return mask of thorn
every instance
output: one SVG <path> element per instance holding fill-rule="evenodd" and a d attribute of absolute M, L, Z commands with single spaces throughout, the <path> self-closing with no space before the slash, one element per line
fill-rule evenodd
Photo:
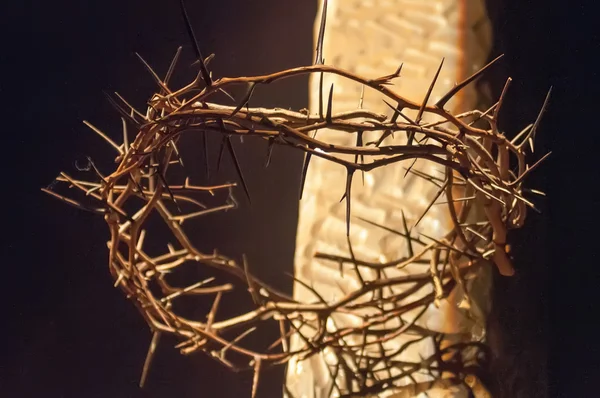
<path fill-rule="evenodd" d="M 144 363 L 142 373 L 139 384 L 139 388 L 144 388 L 152 361 L 153 360 L 156 348 L 160 340 L 161 332 L 155 331 L 148 349 L 147 355 Z"/>
<path fill-rule="evenodd" d="M 403 228 L 405 233 L 405 237 L 407 241 L 408 255 L 409 259 L 410 258 L 414 256 L 414 251 L 412 243 L 411 230 L 408 229 L 406 218 L 403 209 L 401 209 L 402 220 Z"/>
<path fill-rule="evenodd" d="M 333 91 L 334 85 L 332 84 L 330 88 L 328 99 L 328 105 L 327 109 L 326 120 L 328 123 L 332 123 L 332 105 Z"/>
<path fill-rule="evenodd" d="M 248 290 L 252 298 L 255 305 L 259 306 L 261 305 L 260 301 L 260 297 L 254 285 L 254 283 L 249 272 L 249 267 L 246 255 L 244 253 L 242 256 L 243 267 L 244 273 L 245 274 L 248 286 Z"/>
<path fill-rule="evenodd" d="M 320 73 L 319 90 L 319 115 L 322 120 L 323 118 L 323 82 L 324 76 L 323 72 Z"/>
<path fill-rule="evenodd" d="M 421 215 L 417 221 L 415 223 L 413 227 L 416 227 L 419 223 L 424 217 L 431 208 L 433 205 L 445 190 L 448 184 L 448 180 L 446 180 L 443 185 L 438 191 L 431 201 L 430 202 L 425 210 Z"/>
<path fill-rule="evenodd" d="M 439 108 L 443 108 L 446 103 L 455 95 L 462 89 L 469 84 L 477 79 L 493 65 L 505 55 L 500 55 L 493 60 L 478 71 L 466 79 L 456 85 L 441 98 L 436 102 L 435 106 Z"/>
<path fill-rule="evenodd" d="M 427 92 L 425 97 L 418 112 L 418 114 L 416 118 L 416 123 L 419 124 L 422 118 L 423 113 L 431 94 L 435 84 L 438 78 L 442 68 L 445 59 L 443 57 L 442 60 L 430 85 Z"/>
<path fill-rule="evenodd" d="M 229 136 L 226 136 L 226 141 L 228 149 L 233 160 L 239 178 L 240 178 L 242 185 L 247 197 L 250 204 L 251 204 L 251 199 L 249 191 L 239 163 L 230 138 Z"/>
<path fill-rule="evenodd" d="M 174 56 L 167 72 L 165 76 L 164 81 L 165 86 L 167 85 L 174 71 L 174 69 L 178 60 L 182 50 L 182 48 L 180 45 L 177 49 L 175 56 Z"/>
<path fill-rule="evenodd" d="M 220 170 L 220 168 L 223 155 L 225 147 L 226 139 L 227 141 L 227 136 L 224 136 L 221 141 L 217 162 L 217 174 Z"/>
<path fill-rule="evenodd" d="M 246 93 L 242 100 L 228 118 L 229 119 L 233 118 L 233 116 L 239 112 L 249 101 L 252 95 L 257 84 L 253 82 L 252 84 L 251 82 Z"/>
<path fill-rule="evenodd" d="M 83 119 L 83 123 L 93 131 L 103 138 L 105 141 L 115 148 L 120 155 L 124 155 L 124 152 L 119 145 L 118 145 L 103 132 L 97 128 L 87 121 Z"/>
<path fill-rule="evenodd" d="M 170 90 L 168 88 L 162 81 L 158 75 L 153 69 L 144 59 L 138 52 L 135 53 L 138 58 L 143 64 L 149 72 L 157 84 L 161 88 L 161 92 L 164 91 L 170 94 Z"/>
<path fill-rule="evenodd" d="M 178 203 L 175 198 L 173 193 L 169 187 L 165 177 L 161 172 L 159 167 L 157 167 L 156 174 L 158 175 L 159 179 L 168 193 L 170 197 L 170 198 L 176 206 L 181 215 L 182 211 Z"/>
<path fill-rule="evenodd" d="M 527 140 L 529 143 L 531 151 L 534 152 L 534 148 L 533 141 L 534 143 L 536 133 L 542 118 L 543 114 L 547 108 L 552 91 L 552 86 L 548 92 L 545 98 L 544 102 L 532 127 L 528 135 Z M 519 147 L 523 145 L 524 141 Z"/>
<path fill-rule="evenodd" d="M 303 168 L 301 178 L 300 190 L 299 195 L 299 200 L 302 200 L 303 195 L 303 191 L 306 179 L 308 169 L 312 154 L 310 153 L 306 153 L 304 160 Z"/>
<path fill-rule="evenodd" d="M 357 131 L 357 141 L 356 146 L 358 147 L 362 147 L 363 145 L 363 131 Z M 360 155 L 356 154 L 355 156 L 354 163 L 358 164 L 359 155 L 360 157 L 361 164 L 364 164 L 364 155 Z M 364 187 L 365 181 L 365 174 L 364 170 L 361 170 L 362 179 L 362 183 Z"/>
<path fill-rule="evenodd" d="M 405 175 L 404 173 L 404 178 L 406 178 L 406 176 L 407 176 L 410 171 L 411 173 L 412 168 L 415 165 L 418 158 L 417 158 L 413 159 L 413 160 L 411 164 L 406 170 Z"/>
<path fill-rule="evenodd" d="M 200 70 L 203 80 L 207 87 L 210 87 L 212 84 L 212 80 L 209 73 L 205 63 L 201 52 L 195 35 L 188 15 L 185 6 L 184 0 L 180 0 L 180 6 L 183 18 L 185 22 L 186 28 L 197 58 L 199 62 L 200 66 Z"/>
<path fill-rule="evenodd" d="M 315 65 L 324 65 L 323 52 L 323 46 L 325 31 L 326 24 L 327 8 L 328 3 L 327 0 L 324 0 L 322 9 L 321 14 L 321 18 L 319 32 L 318 36 L 316 54 Z"/>
<path fill-rule="evenodd" d="M 256 398 L 259 384 L 259 380 L 261 365 L 262 362 L 260 357 L 259 356 L 255 356 L 254 361 L 255 362 L 254 371 L 252 390 L 251 396 L 252 398 Z"/>
<path fill-rule="evenodd" d="M 141 124 L 137 120 L 137 119 L 118 105 L 116 102 L 107 92 L 103 91 L 103 93 L 111 105 L 112 106 L 116 109 L 118 113 L 131 123 L 132 123 L 135 128 L 139 129 Z"/>
<path fill-rule="evenodd" d="M 267 150 L 267 156 L 264 167 L 266 168 L 270 165 L 275 139 L 273 138 L 269 138 L 269 140 Z"/>
<path fill-rule="evenodd" d="M 512 82 L 512 78 L 509 77 L 506 82 L 504 87 L 502 91 L 496 107 L 495 107 L 493 115 L 493 120 L 497 123 L 498 119 L 498 115 L 501 107 L 504 101 L 506 94 L 511 82 Z"/>
<path fill-rule="evenodd" d="M 351 187 L 353 175 L 355 170 L 348 167 L 347 170 L 346 189 L 344 195 L 346 199 L 346 236 L 349 237 L 350 229 L 350 224 L 351 202 Z"/>

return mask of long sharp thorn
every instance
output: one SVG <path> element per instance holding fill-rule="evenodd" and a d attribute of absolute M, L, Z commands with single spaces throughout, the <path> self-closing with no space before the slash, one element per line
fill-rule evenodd
<path fill-rule="evenodd" d="M 157 168 L 156 173 L 158 175 L 159 179 L 167 191 L 169 195 L 171 200 L 173 201 L 177 208 L 180 214 L 182 211 L 172 191 L 168 185 L 168 184 L 165 177 L 162 173 L 159 168 Z"/>
<path fill-rule="evenodd" d="M 548 92 L 546 96 L 543 104 L 533 125 L 528 135 L 528 140 L 530 144 L 531 149 L 532 153 L 534 151 L 533 142 L 535 140 L 535 136 L 543 115 L 543 114 L 547 108 L 552 91 L 552 87 L 551 87 Z"/>
<path fill-rule="evenodd" d="M 137 119 L 118 105 L 114 99 L 107 93 L 103 92 L 105 96 L 109 102 L 121 115 L 122 116 L 131 123 L 133 124 L 136 129 L 139 129 L 141 123 L 137 121 Z"/>
<path fill-rule="evenodd" d="M 177 49 L 175 56 L 174 56 L 167 72 L 164 79 L 164 84 L 167 85 L 173 73 L 178 60 L 182 50 L 182 48 L 180 45 Z"/>
<path fill-rule="evenodd" d="M 184 0 L 180 0 L 180 7 L 185 23 L 187 32 L 192 43 L 194 50 L 199 62 L 201 74 L 205 84 L 209 87 L 212 85 L 212 80 L 209 73 L 205 63 L 201 52 L 194 32 L 186 9 Z"/>
<path fill-rule="evenodd" d="M 418 114 L 416 118 L 416 123 L 419 124 L 423 115 L 423 113 L 431 95 L 433 89 L 441 71 L 445 59 L 443 57 L 442 60 L 430 85 L 427 92 L 425 97 L 418 112 Z"/>
<path fill-rule="evenodd" d="M 349 236 L 350 230 L 350 224 L 351 202 L 351 187 L 353 175 L 355 170 L 348 167 L 347 172 L 347 177 L 345 194 L 346 202 L 346 236 L 350 237 Z"/>
<path fill-rule="evenodd" d="M 138 58 L 143 64 L 149 72 L 157 84 L 161 88 L 161 92 L 164 91 L 168 93 L 169 91 L 165 84 L 164 83 L 153 69 L 145 60 L 138 52 L 135 53 Z"/>
<path fill-rule="evenodd" d="M 176 156 L 179 163 L 180 163 L 181 167 L 185 168 L 182 157 L 181 156 L 177 146 L 174 140 L 170 140 L 171 144 L 172 145 Z"/>
<path fill-rule="evenodd" d="M 228 137 L 224 136 L 221 141 L 217 162 L 217 174 L 220 170 L 221 164 L 227 138 Z"/>
<path fill-rule="evenodd" d="M 496 107 L 495 107 L 493 115 L 493 118 L 497 123 L 498 119 L 498 115 L 500 111 L 500 109 L 504 101 L 507 92 L 510 85 L 513 79 L 509 77 L 506 82 L 504 87 L 502 91 Z"/>
<path fill-rule="evenodd" d="M 416 163 L 417 159 L 416 157 L 412 162 L 411 164 L 407 169 L 404 175 L 404 178 L 406 178 L 406 176 L 407 176 L 409 172 L 411 172 L 412 169 Z"/>
<path fill-rule="evenodd" d="M 408 229 L 406 218 L 403 210 L 401 210 L 402 219 L 403 227 L 405 234 L 406 239 L 407 241 L 407 245 L 409 257 L 410 258 L 414 256 L 414 251 L 413 247 L 411 234 L 411 230 Z"/>
<path fill-rule="evenodd" d="M 318 36 L 316 54 L 315 65 L 320 65 L 324 64 L 323 53 L 323 46 L 325 31 L 326 24 L 327 8 L 328 3 L 327 0 L 324 0 L 321 14 L 321 18 L 319 32 Z"/>
<path fill-rule="evenodd" d="M 275 141 L 274 138 L 270 138 L 268 144 L 267 152 L 267 156 L 264 167 L 267 168 L 270 164 Z"/>
<path fill-rule="evenodd" d="M 322 120 L 324 116 L 323 113 L 323 82 L 324 76 L 323 72 L 320 73 L 319 88 L 319 115 Z"/>
<path fill-rule="evenodd" d="M 261 364 L 262 362 L 260 357 L 256 356 L 254 360 L 255 361 L 254 370 L 253 382 L 252 389 L 251 397 L 256 398 L 259 384 Z"/>
<path fill-rule="evenodd" d="M 532 165 L 532 166 L 527 168 L 523 173 L 523 174 L 510 184 L 512 186 L 516 185 L 520 182 L 530 173 L 534 170 L 545 160 L 550 156 L 552 152 L 549 152 L 546 154 Z"/>
<path fill-rule="evenodd" d="M 242 255 L 243 268 L 244 272 L 247 282 L 248 286 L 248 290 L 250 294 L 255 305 L 259 306 L 261 305 L 260 298 L 255 286 L 251 275 L 250 275 L 248 262 L 245 254 Z"/>
<path fill-rule="evenodd" d="M 140 378 L 139 387 L 144 388 L 152 361 L 154 357 L 155 352 L 161 336 L 161 332 L 155 331 L 148 349 L 147 355 L 143 367 L 142 374 Z"/>
<path fill-rule="evenodd" d="M 243 188 L 248 199 L 249 203 L 251 203 L 251 197 L 241 168 L 237 157 L 230 138 L 231 137 L 227 136 L 226 139 L 227 146 L 234 163 L 239 178 L 240 178 Z"/>
<path fill-rule="evenodd" d="M 305 183 L 309 165 L 311 158 L 312 154 L 308 152 L 305 156 L 301 178 L 299 197 L 300 201 L 301 200 L 303 196 L 303 191 Z"/>
<path fill-rule="evenodd" d="M 427 207 L 416 222 L 415 222 L 414 226 L 416 227 L 419 223 L 422 220 L 433 205 L 445 190 L 448 184 L 448 181 L 446 180 L 441 188 L 440 188 Z"/>
<path fill-rule="evenodd" d="M 466 79 L 459 83 L 454 86 L 454 87 L 438 100 L 435 106 L 439 108 L 443 108 L 446 103 L 455 95 L 466 86 L 480 77 L 484 73 L 493 65 L 503 57 L 503 55 L 500 55 L 493 60 L 478 71 Z"/>
<path fill-rule="evenodd" d="M 253 93 L 256 86 L 256 83 L 251 83 L 249 86 L 247 91 L 244 97 L 229 117 L 230 120 L 235 114 L 236 114 L 247 104 L 251 97 Z"/>
<path fill-rule="evenodd" d="M 398 116 L 402 116 L 406 121 L 412 125 L 417 126 L 418 126 L 418 123 L 402 113 L 402 108 L 393 106 L 388 102 L 385 100 L 382 101 L 395 112 L 393 116 L 392 117 L 394 123 L 396 121 Z"/>
<path fill-rule="evenodd" d="M 334 85 L 332 84 L 330 88 L 328 99 L 328 103 L 326 116 L 326 120 L 328 123 L 332 123 L 332 105 L 333 93 Z"/>
<path fill-rule="evenodd" d="M 220 93 L 221 92 L 225 95 L 235 103 L 236 102 L 234 97 L 222 88 L 219 88 Z"/>

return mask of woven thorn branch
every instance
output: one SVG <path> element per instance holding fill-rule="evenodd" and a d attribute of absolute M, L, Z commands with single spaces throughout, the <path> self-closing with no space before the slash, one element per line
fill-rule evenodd
<path fill-rule="evenodd" d="M 523 226 L 527 208 L 536 208 L 526 194 L 543 194 L 523 186 L 526 178 L 548 155 L 529 165 L 526 152 L 534 150 L 534 141 L 548 96 L 536 121 L 511 139 L 499 130 L 498 119 L 510 79 L 497 103 L 488 109 L 452 114 L 443 107 L 459 91 L 482 75 L 498 58 L 442 96 L 435 104 L 428 104 L 437 73 L 423 102 L 412 102 L 388 87 L 392 80 L 400 77 L 401 67 L 390 75 L 370 79 L 324 63 L 319 55 L 316 63 L 260 76 L 213 79 L 208 67 L 211 57 L 198 56 L 200 72 L 192 82 L 176 90 L 168 86 L 182 48 L 179 48 L 164 79 L 142 60 L 158 87 L 143 114 L 119 96 L 110 99 L 123 120 L 123 143 L 118 144 L 92 124 L 85 123 L 116 151 L 116 168 L 107 175 L 102 174 L 92 162 L 87 178 L 77 178 L 61 172 L 52 186 L 42 190 L 71 205 L 103 216 L 110 233 L 108 267 L 115 284 L 138 310 L 154 333 L 141 378 L 144 385 L 160 335 L 175 335 L 181 342 L 176 346 L 184 355 L 203 352 L 232 370 L 252 369 L 255 373 L 252 396 L 256 396 L 262 368 L 286 365 L 289 361 L 327 354 L 328 371 L 333 381 L 330 392 L 339 396 L 367 396 L 386 391 L 424 391 L 435 385 L 471 385 L 485 361 L 487 348 L 480 340 L 443 345 L 446 336 L 418 325 L 418 317 L 426 308 L 443 300 L 458 285 L 466 292 L 465 280 L 472 277 L 479 268 L 494 264 L 502 275 L 514 274 L 506 243 L 508 230 Z M 274 146 L 289 146 L 305 153 L 302 184 L 312 156 L 321 158 L 345 168 L 347 176 L 345 193 L 347 233 L 350 237 L 352 177 L 356 171 L 365 172 L 404 161 L 409 171 L 439 187 L 426 212 L 443 197 L 454 227 L 441 239 L 415 234 L 404 218 L 404 231 L 391 231 L 406 240 L 410 255 L 389 262 L 373 263 L 355 258 L 349 241 L 350 256 L 317 253 L 316 258 L 338 264 L 341 272 L 352 272 L 360 281 L 359 288 L 334 301 L 327 301 L 310 284 L 294 279 L 314 294 L 314 302 L 299 302 L 269 286 L 254 275 L 245 257 L 240 261 L 220 253 L 200 251 L 186 233 L 187 226 L 211 214 L 236 209 L 235 183 L 207 186 L 193 185 L 189 174 L 177 185 L 167 172 L 184 164 L 176 145 L 185 134 L 213 135 L 221 138 L 220 160 L 226 150 L 231 157 L 246 195 L 251 196 L 232 142 L 234 136 L 262 139 L 268 143 L 267 166 Z M 389 106 L 390 114 L 379 114 L 360 107 L 336 113 L 332 112 L 335 91 L 332 85 L 326 98 L 321 84 L 319 113 L 248 106 L 254 91 L 279 80 L 316 73 L 337 75 L 378 93 Z M 173 236 L 163 254 L 151 257 L 144 248 L 144 240 L 152 231 L 146 227 L 151 214 L 158 214 Z M 168 282 L 171 276 L 188 263 L 229 276 L 227 281 L 212 277 L 180 287 Z M 228 318 L 219 317 L 219 307 L 229 292 L 240 288 L 246 291 L 253 304 L 253 309 Z M 190 319 L 177 312 L 177 301 L 196 296 L 213 302 L 210 310 L 200 319 Z M 254 349 L 244 343 L 245 337 L 268 324 L 275 324 L 281 334 L 268 348 Z M 435 354 L 416 363 L 397 359 L 412 343 L 429 339 L 435 348 Z M 338 146 L 314 137 L 321 128 L 356 136 L 356 146 Z M 212 97 L 237 85 L 247 86 L 247 94 L 233 106 L 214 103 Z M 444 169 L 444 176 L 430 175 L 411 169 L 416 159 L 435 163 Z M 411 264 L 422 264 L 424 272 L 400 277 L 386 277 L 386 271 L 404 268 Z M 390 353 L 383 345 L 403 333 L 415 339 Z M 56 191 L 57 181 L 84 195 L 80 201 Z M 485 221 L 469 224 L 468 214 L 476 207 L 484 209 Z M 336 328 L 336 316 L 353 317 L 358 327 Z M 386 145 L 386 138 L 392 134 L 406 134 L 407 145 Z M 203 203 L 207 197 L 223 195 L 221 204 L 211 207 Z M 416 382 L 414 375 L 427 373 L 432 382 Z M 412 311 L 418 314 L 412 322 L 405 321 L 402 316 Z M 290 336 L 299 337 L 300 347 L 291 349 Z M 418 294 L 427 286 L 432 286 L 432 293 Z M 136 131 L 133 141 L 128 138 L 131 127 Z M 367 278 L 365 271 L 375 272 L 376 278 Z M 363 134 L 375 138 L 371 143 L 364 140 Z M 417 118 L 408 117 L 408 111 L 417 112 Z M 427 114 L 435 121 L 423 122 Z M 469 307 L 468 293 L 464 305 Z M 377 227 L 388 227 L 368 221 Z"/>

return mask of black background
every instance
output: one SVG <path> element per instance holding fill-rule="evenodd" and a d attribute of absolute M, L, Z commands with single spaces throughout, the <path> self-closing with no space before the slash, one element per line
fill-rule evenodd
<path fill-rule="evenodd" d="M 141 108 L 156 87 L 133 53 L 138 52 L 162 74 L 179 44 L 185 48 L 173 85 L 179 86 L 193 77 L 192 54 L 176 1 L 109 0 L 92 2 L 42 1 L 3 2 L 1 6 L 0 91 L 1 110 L 3 226 L 1 276 L 3 297 L 0 395 L 10 397 L 147 397 L 250 396 L 251 374 L 233 374 L 206 357 L 181 357 L 168 341 L 160 345 L 145 391 L 136 387 L 150 337 L 143 320 L 112 285 L 107 269 L 105 243 L 108 231 L 100 218 L 72 209 L 39 191 L 61 171 L 73 172 L 75 160 L 89 154 L 102 170 L 110 170 L 111 149 L 80 122 L 85 118 L 118 139 L 121 123 L 101 92 L 118 91 Z M 507 75 L 514 79 L 504 110 L 503 127 L 513 133 L 534 119 L 549 87 L 554 86 L 552 101 L 538 133 L 537 154 L 554 151 L 549 161 L 531 176 L 530 186 L 548 192 L 548 199 L 538 200 L 543 215 L 531 214 L 527 227 L 513 235 L 518 275 L 512 279 L 497 278 L 493 329 L 501 338 L 497 371 L 505 377 L 505 390 L 521 391 L 523 397 L 545 396 L 560 397 L 594 396 L 592 371 L 598 371 L 597 346 L 593 337 L 599 276 L 594 234 L 598 201 L 595 192 L 598 97 L 597 61 L 598 36 L 593 7 L 574 2 L 505 0 L 488 4 L 494 23 L 495 53 L 506 53 L 504 61 L 489 78 L 497 96 Z M 217 55 L 211 66 L 216 76 L 256 75 L 312 62 L 311 39 L 316 2 L 271 0 L 248 1 L 189 2 L 188 9 L 203 51 Z M 275 151 L 272 168 L 260 172 L 266 148 L 250 142 L 238 147 L 254 202 L 219 218 L 193 232 L 203 249 L 217 248 L 235 257 L 247 252 L 251 264 L 261 264 L 259 274 L 270 282 L 290 291 L 291 282 L 280 275 L 292 271 L 300 155 L 291 151 Z M 307 79 L 297 79 L 254 94 L 252 105 L 301 108 L 307 105 Z M 270 371 L 263 380 L 259 396 L 277 396 L 283 372 Z M 225 179 L 236 179 L 231 166 L 227 161 L 221 176 Z M 202 175 L 202 158 L 190 162 Z"/>

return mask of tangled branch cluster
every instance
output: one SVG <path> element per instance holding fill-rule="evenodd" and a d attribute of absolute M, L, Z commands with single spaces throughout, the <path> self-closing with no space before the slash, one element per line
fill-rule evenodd
<path fill-rule="evenodd" d="M 525 196 L 524 180 L 541 162 L 528 166 L 525 151 L 532 149 L 540 118 L 510 141 L 499 129 L 497 121 L 508 83 L 498 102 L 485 112 L 476 110 L 455 115 L 444 109 L 445 104 L 464 87 L 480 76 L 491 64 L 443 95 L 435 104 L 428 104 L 437 74 L 422 104 L 410 101 L 389 88 L 389 83 L 400 75 L 401 68 L 391 75 L 370 79 L 321 63 L 261 76 L 213 79 L 207 68 L 210 58 L 200 58 L 200 73 L 189 85 L 176 90 L 168 86 L 181 48 L 163 79 L 146 64 L 160 89 L 150 100 L 146 113 L 139 112 L 120 97 L 111 100 L 123 118 L 123 144 L 118 144 L 88 122 L 118 153 L 115 170 L 105 176 L 91 163 L 96 175 L 92 180 L 77 179 L 62 172 L 57 180 L 85 194 L 85 201 L 77 201 L 47 188 L 48 193 L 75 206 L 103 215 L 110 231 L 108 266 L 117 286 L 137 308 L 154 334 L 141 380 L 145 379 L 159 337 L 167 333 L 182 340 L 177 347 L 184 355 L 202 351 L 232 369 L 254 369 L 253 397 L 256 393 L 262 368 L 326 353 L 332 379 L 331 392 L 341 396 L 367 395 L 402 387 L 417 393 L 434 385 L 472 384 L 468 378 L 476 376 L 486 352 L 484 344 L 470 341 L 443 345 L 445 336 L 417 325 L 416 319 L 407 323 L 402 316 L 412 311 L 421 314 L 429 305 L 441 302 L 456 285 L 466 290 L 464 281 L 478 269 L 493 262 L 503 276 L 514 274 L 506 246 L 507 230 L 523 225 L 527 207 L 535 207 Z M 441 239 L 415 234 L 404 219 L 404 231 L 391 231 L 407 240 L 409 256 L 385 263 L 371 263 L 355 258 L 351 246 L 347 257 L 318 252 L 315 256 L 339 264 L 341 272 L 352 272 L 360 281 L 360 287 L 335 301 L 327 301 L 309 284 L 296 280 L 315 295 L 313 302 L 299 302 L 276 290 L 253 275 L 245 258 L 240 262 L 217 252 L 204 253 L 189 239 L 185 228 L 210 213 L 223 212 L 238 206 L 232 193 L 236 184 L 201 186 L 192 184 L 190 175 L 177 186 L 167 172 L 183 163 L 176 145 L 185 134 L 215 135 L 221 138 L 220 161 L 225 151 L 232 157 L 244 191 L 250 195 L 231 140 L 234 136 L 255 137 L 268 143 L 267 166 L 274 146 L 290 146 L 306 153 L 302 182 L 312 156 L 328 160 L 346 169 L 347 179 L 345 192 L 347 229 L 350 233 L 352 175 L 400 162 L 411 165 L 408 170 L 438 186 L 439 190 L 425 212 L 443 196 L 454 227 Z M 338 75 L 379 93 L 389 106 L 391 115 L 377 114 L 360 107 L 340 113 L 333 113 L 334 86 L 325 95 L 321 84 L 319 113 L 248 107 L 248 102 L 255 90 L 279 80 L 315 73 Z M 150 256 L 144 246 L 145 237 L 152 232 L 147 226 L 150 215 L 158 214 L 173 236 L 166 253 Z M 186 263 L 229 275 L 233 281 L 221 282 L 214 277 L 176 288 L 167 280 Z M 218 312 L 223 297 L 236 288 L 246 289 L 253 303 L 253 310 L 222 320 Z M 243 339 L 264 324 L 276 323 L 281 335 L 267 348 L 259 350 L 247 347 Z M 177 312 L 177 301 L 190 296 L 201 296 L 213 303 L 203 319 L 190 319 Z M 420 362 L 407 362 L 396 358 L 412 344 L 430 338 L 436 353 Z M 355 146 L 337 146 L 316 138 L 320 128 L 356 136 Z M 247 93 L 234 107 L 217 104 L 210 99 L 238 85 L 247 86 Z M 444 175 L 428 175 L 411 168 L 417 158 L 443 166 Z M 386 271 L 403 268 L 410 264 L 423 264 L 423 273 L 388 278 Z M 390 353 L 383 344 L 404 333 L 415 339 Z M 407 135 L 407 145 L 386 145 L 386 138 L 393 134 Z M 337 328 L 335 321 L 338 315 L 354 318 L 356 327 Z M 222 192 L 226 195 L 219 206 L 206 206 L 202 199 Z M 470 223 L 467 216 L 477 206 L 485 212 L 485 221 Z M 428 372 L 434 382 L 416 382 L 414 374 Z M 292 348 L 290 341 L 292 334 L 299 338 L 300 346 Z M 426 286 L 434 286 L 430 294 L 418 295 Z M 129 141 L 128 128 L 135 128 L 135 140 Z M 366 269 L 376 274 L 375 278 L 364 277 Z M 434 117 L 435 121 L 424 122 L 426 114 Z M 408 117 L 408 111 L 416 112 L 416 118 Z M 378 138 L 368 143 L 365 136 Z"/>

